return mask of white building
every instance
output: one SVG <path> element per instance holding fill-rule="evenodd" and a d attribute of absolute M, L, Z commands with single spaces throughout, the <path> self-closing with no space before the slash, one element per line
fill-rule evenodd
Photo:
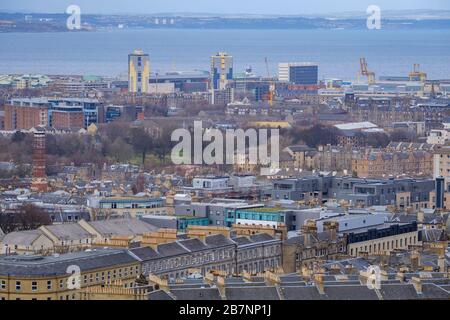
<path fill-rule="evenodd" d="M 193 179 L 192 186 L 193 188 L 206 189 L 214 190 L 215 189 L 224 189 L 229 188 L 229 177 L 197 177 Z"/>
<path fill-rule="evenodd" d="M 446 130 L 442 130 L 434 129 L 435 130 L 431 130 L 427 138 L 427 143 L 430 144 L 445 145 L 446 143 L 450 138 L 450 132 Z"/>

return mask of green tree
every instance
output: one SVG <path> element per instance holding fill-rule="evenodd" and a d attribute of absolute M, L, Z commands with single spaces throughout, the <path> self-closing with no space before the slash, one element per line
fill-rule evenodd
<path fill-rule="evenodd" d="M 130 131 L 130 143 L 133 147 L 135 151 L 136 152 L 140 154 L 141 154 L 142 160 L 142 165 L 146 164 L 145 163 L 147 153 L 151 150 L 153 144 L 153 140 L 151 136 L 142 128 L 132 128 Z"/>
<path fill-rule="evenodd" d="M 109 146 L 108 150 L 108 154 L 114 158 L 116 162 L 125 162 L 129 160 L 132 157 L 133 153 L 133 148 L 130 144 L 126 143 L 124 139 L 120 137 L 119 137 Z"/>

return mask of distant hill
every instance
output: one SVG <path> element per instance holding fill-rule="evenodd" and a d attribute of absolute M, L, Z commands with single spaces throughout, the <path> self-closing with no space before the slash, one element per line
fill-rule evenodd
<path fill-rule="evenodd" d="M 217 14 L 170 13 L 131 15 L 112 15 L 82 14 L 83 31 L 91 31 L 120 28 L 122 29 L 133 28 L 147 29 L 164 28 L 223 29 L 365 29 L 367 15 L 363 12 L 345 12 L 325 15 L 292 15 L 288 16 L 236 14 L 231 15 Z M 66 21 L 68 14 L 24 13 L 0 12 L 0 32 L 61 32 L 66 31 Z M 388 11 L 382 12 L 382 28 L 387 29 L 450 29 L 450 11 L 422 10 L 413 10 L 409 11 Z"/>

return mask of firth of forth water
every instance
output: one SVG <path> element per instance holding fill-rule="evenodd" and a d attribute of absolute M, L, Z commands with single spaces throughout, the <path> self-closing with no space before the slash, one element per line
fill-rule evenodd
<path fill-rule="evenodd" d="M 265 57 L 269 60 L 270 75 L 276 75 L 278 62 L 312 61 L 319 64 L 320 78 L 339 78 L 347 80 L 355 79 L 359 69 L 359 57 L 365 57 L 371 70 L 375 71 L 377 76 L 407 76 L 415 63 L 419 63 L 422 70 L 428 73 L 430 79 L 450 79 L 450 30 L 222 30 L 148 29 L 146 30 L 122 30 L 90 32 L 36 33 L 0 33 L 0 74 L 14 73 L 63 74 L 115 76 L 127 74 L 127 55 L 135 49 L 139 48 L 150 54 L 152 72 L 161 72 L 175 70 L 208 70 L 210 56 L 219 51 L 225 51 L 234 56 L 235 73 L 241 72 L 250 65 L 257 74 L 267 76 Z"/>

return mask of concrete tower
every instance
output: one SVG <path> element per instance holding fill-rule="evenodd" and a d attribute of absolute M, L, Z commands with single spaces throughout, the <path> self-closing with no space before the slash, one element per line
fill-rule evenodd
<path fill-rule="evenodd" d="M 132 53 L 128 55 L 128 87 L 130 93 L 136 93 L 140 94 L 143 93 L 147 93 L 149 88 L 150 66 L 149 55 L 144 53 L 142 50 L 136 50 Z"/>
<path fill-rule="evenodd" d="M 211 78 L 212 88 L 210 89 L 217 90 L 224 90 L 228 82 L 233 79 L 233 57 L 224 52 L 220 52 L 215 55 L 211 57 Z"/>

